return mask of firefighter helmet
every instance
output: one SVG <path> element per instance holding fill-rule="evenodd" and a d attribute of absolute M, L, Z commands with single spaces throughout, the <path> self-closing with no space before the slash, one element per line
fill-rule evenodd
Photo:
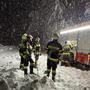
<path fill-rule="evenodd" d="M 59 37 L 57 33 L 54 33 L 52 36 L 53 39 L 58 39 Z"/>
<path fill-rule="evenodd" d="M 26 40 L 27 38 L 27 34 L 25 32 L 22 36 L 22 40 Z"/>
<path fill-rule="evenodd" d="M 33 36 L 29 34 L 27 37 L 28 38 L 30 38 L 28 39 L 32 41 L 33 37 Z"/>

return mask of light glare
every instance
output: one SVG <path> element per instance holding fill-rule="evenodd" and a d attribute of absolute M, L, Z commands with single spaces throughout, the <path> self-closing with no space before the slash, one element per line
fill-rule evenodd
<path fill-rule="evenodd" d="M 60 34 L 65 34 L 75 32 L 80 31 L 89 30 L 90 29 L 90 25 L 86 26 L 81 27 L 68 30 L 62 31 L 61 30 Z"/>

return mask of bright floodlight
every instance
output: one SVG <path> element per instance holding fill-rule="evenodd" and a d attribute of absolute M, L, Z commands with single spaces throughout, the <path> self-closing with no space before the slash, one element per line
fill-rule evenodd
<path fill-rule="evenodd" d="M 84 26 L 72 29 L 69 30 L 61 31 L 60 34 L 65 34 L 75 32 L 80 31 L 89 30 L 90 29 L 90 25 L 86 25 L 88 26 Z"/>

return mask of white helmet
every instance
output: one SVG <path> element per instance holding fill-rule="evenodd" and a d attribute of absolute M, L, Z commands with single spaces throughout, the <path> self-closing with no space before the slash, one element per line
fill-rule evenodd
<path fill-rule="evenodd" d="M 28 35 L 27 37 L 32 41 L 33 37 L 32 35 Z"/>
<path fill-rule="evenodd" d="M 58 39 L 59 37 L 57 33 L 54 33 L 52 36 L 53 39 Z"/>

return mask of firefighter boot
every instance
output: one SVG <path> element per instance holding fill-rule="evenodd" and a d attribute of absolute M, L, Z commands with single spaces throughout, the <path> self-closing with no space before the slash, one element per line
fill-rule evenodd
<path fill-rule="evenodd" d="M 57 74 L 53 73 L 52 74 L 52 79 L 55 83 L 55 75 Z"/>
<path fill-rule="evenodd" d="M 29 74 L 27 73 L 27 69 L 24 69 L 24 75 L 25 75 Z"/>
<path fill-rule="evenodd" d="M 49 74 L 47 74 L 47 77 L 49 77 Z"/>
<path fill-rule="evenodd" d="M 35 61 L 35 68 L 37 68 L 37 61 Z"/>
<path fill-rule="evenodd" d="M 50 73 L 51 72 L 47 72 L 47 76 L 49 77 Z"/>
<path fill-rule="evenodd" d="M 55 83 L 55 76 L 52 76 L 52 79 Z"/>
<path fill-rule="evenodd" d="M 30 74 L 34 74 L 33 71 L 33 66 L 30 66 Z"/>

